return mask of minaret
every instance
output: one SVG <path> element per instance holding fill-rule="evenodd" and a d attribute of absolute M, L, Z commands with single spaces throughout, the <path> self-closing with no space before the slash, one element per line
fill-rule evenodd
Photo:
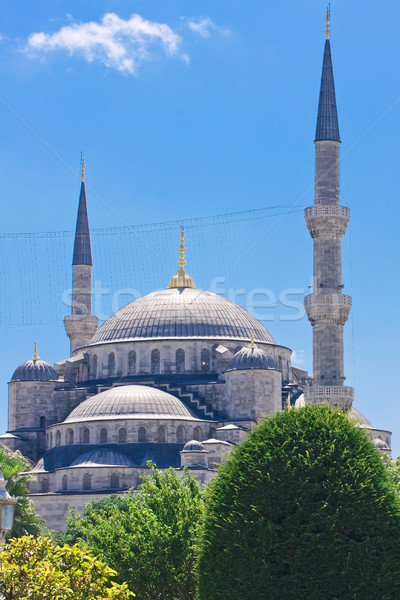
<path fill-rule="evenodd" d="M 351 297 L 342 294 L 341 249 L 341 240 L 345 233 L 349 219 L 349 209 L 340 205 L 340 188 L 339 163 L 340 141 L 329 36 L 330 15 L 328 7 L 326 18 L 326 36 L 315 140 L 315 193 L 314 206 L 305 209 L 305 219 L 310 234 L 314 242 L 314 264 L 313 293 L 305 297 L 305 307 L 308 318 L 313 328 L 313 383 L 306 393 L 306 401 L 312 403 L 329 403 L 344 410 L 351 409 L 353 398 L 353 388 L 344 386 L 343 328 L 351 310 Z"/>
<path fill-rule="evenodd" d="M 89 344 L 90 341 L 97 329 L 99 321 L 97 317 L 92 316 L 92 271 L 93 265 L 91 251 L 90 234 L 86 200 L 85 181 L 85 164 L 84 157 L 82 157 L 82 163 L 81 186 L 74 245 L 73 262 L 72 315 L 64 317 L 64 323 L 67 334 L 71 342 L 71 357 L 76 350 Z"/>

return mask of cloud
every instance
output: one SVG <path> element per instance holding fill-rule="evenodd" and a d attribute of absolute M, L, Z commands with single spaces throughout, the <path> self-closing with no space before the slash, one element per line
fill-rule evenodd
<path fill-rule="evenodd" d="M 218 32 L 225 35 L 229 33 L 228 29 L 220 27 L 215 24 L 210 17 L 206 16 L 200 16 L 202 17 L 190 18 L 185 18 L 184 20 L 187 27 L 193 32 L 199 35 L 204 38 L 209 38 L 212 32 Z"/>
<path fill-rule="evenodd" d="M 298 366 L 299 367 L 304 366 L 306 361 L 305 358 L 305 351 L 302 349 L 298 350 L 294 350 L 292 356 L 291 361 L 294 366 Z"/>
<path fill-rule="evenodd" d="M 64 26 L 57 32 L 48 34 L 43 32 L 35 33 L 29 36 L 27 50 L 37 52 L 50 52 L 60 50 L 67 50 L 70 55 L 80 54 L 89 62 L 98 61 L 109 67 L 125 73 L 136 74 L 139 66 L 143 61 L 150 58 L 150 49 L 156 45 L 160 46 L 167 56 L 178 56 L 186 61 L 186 55 L 181 55 L 180 48 L 183 39 L 167 25 L 147 20 L 136 14 L 125 20 L 114 13 L 106 13 L 100 23 L 90 22 Z"/>

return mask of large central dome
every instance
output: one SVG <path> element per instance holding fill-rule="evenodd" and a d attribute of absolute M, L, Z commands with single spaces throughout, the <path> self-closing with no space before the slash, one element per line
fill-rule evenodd
<path fill-rule="evenodd" d="M 212 338 L 231 339 L 239 341 L 248 341 L 251 337 L 253 329 L 255 342 L 275 344 L 274 340 L 267 330 L 246 310 L 233 302 L 213 293 L 189 287 L 185 288 L 172 288 L 152 293 L 125 306 L 109 318 L 98 330 L 91 341 L 91 345 L 121 340 L 140 340 L 152 338 L 164 339 L 169 338 Z"/>

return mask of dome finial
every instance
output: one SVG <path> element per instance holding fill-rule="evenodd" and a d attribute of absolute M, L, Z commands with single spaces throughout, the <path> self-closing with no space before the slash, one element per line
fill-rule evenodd
<path fill-rule="evenodd" d="M 326 39 L 329 40 L 330 34 L 330 2 L 327 7 L 326 13 L 326 17 L 325 21 L 326 25 L 325 30 Z"/>
<path fill-rule="evenodd" d="M 81 180 L 83 184 L 85 181 L 85 160 L 83 152 L 81 152 Z"/>
<path fill-rule="evenodd" d="M 257 348 L 257 345 L 255 344 L 254 337 L 254 329 L 252 329 L 251 337 L 251 341 L 248 347 L 251 348 Z"/>
<path fill-rule="evenodd" d="M 34 346 L 34 353 L 32 359 L 35 362 L 41 359 L 40 358 L 38 355 L 37 344 L 35 341 Z"/>
<path fill-rule="evenodd" d="M 178 272 L 171 278 L 168 284 L 168 288 L 196 288 L 193 279 L 185 272 L 184 265 L 186 264 L 185 255 L 186 250 L 185 243 L 184 228 L 185 227 L 181 226 L 181 233 L 179 251 L 179 258 L 178 262 L 179 268 Z"/>

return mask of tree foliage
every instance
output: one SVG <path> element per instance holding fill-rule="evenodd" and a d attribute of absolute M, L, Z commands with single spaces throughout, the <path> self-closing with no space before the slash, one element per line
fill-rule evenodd
<path fill-rule="evenodd" d="M 135 595 L 128 590 L 126 584 L 117 584 L 111 580 L 115 577 L 115 571 L 89 553 L 82 550 L 77 546 L 69 546 L 57 547 L 49 538 L 41 537 L 35 539 L 31 536 L 13 540 L 6 545 L 0 560 L 0 592 L 6 600 L 127 600 Z"/>
<path fill-rule="evenodd" d="M 324 406 L 309 406 L 302 409 L 283 412 L 263 421 L 231 455 L 207 490 L 204 531 L 199 563 L 200 595 L 201 600 L 336 600 L 394 600 L 400 598 L 400 505 L 393 485 L 381 458 L 365 433 L 340 412 Z"/>
<path fill-rule="evenodd" d="M 6 481 L 6 488 L 10 495 L 17 498 L 13 528 L 7 539 L 29 535 L 36 536 L 43 532 L 45 525 L 44 521 L 37 515 L 32 501 L 28 496 L 29 491 L 28 484 L 34 477 L 28 472 L 32 467 L 31 462 L 18 451 L 12 452 L 0 446 L 0 468 Z"/>
<path fill-rule="evenodd" d="M 132 491 L 125 495 L 107 497 L 86 506 L 81 516 L 74 514 L 68 520 L 67 530 L 59 537 L 62 541 L 77 542 L 92 550 L 118 572 L 120 580 L 125 581 L 141 600 L 190 600 L 195 598 L 196 582 L 196 542 L 201 510 L 201 491 L 195 479 L 186 472 L 180 477 L 173 468 L 161 472 L 152 466 L 152 475 L 142 477 L 142 483 L 136 492 Z"/>

